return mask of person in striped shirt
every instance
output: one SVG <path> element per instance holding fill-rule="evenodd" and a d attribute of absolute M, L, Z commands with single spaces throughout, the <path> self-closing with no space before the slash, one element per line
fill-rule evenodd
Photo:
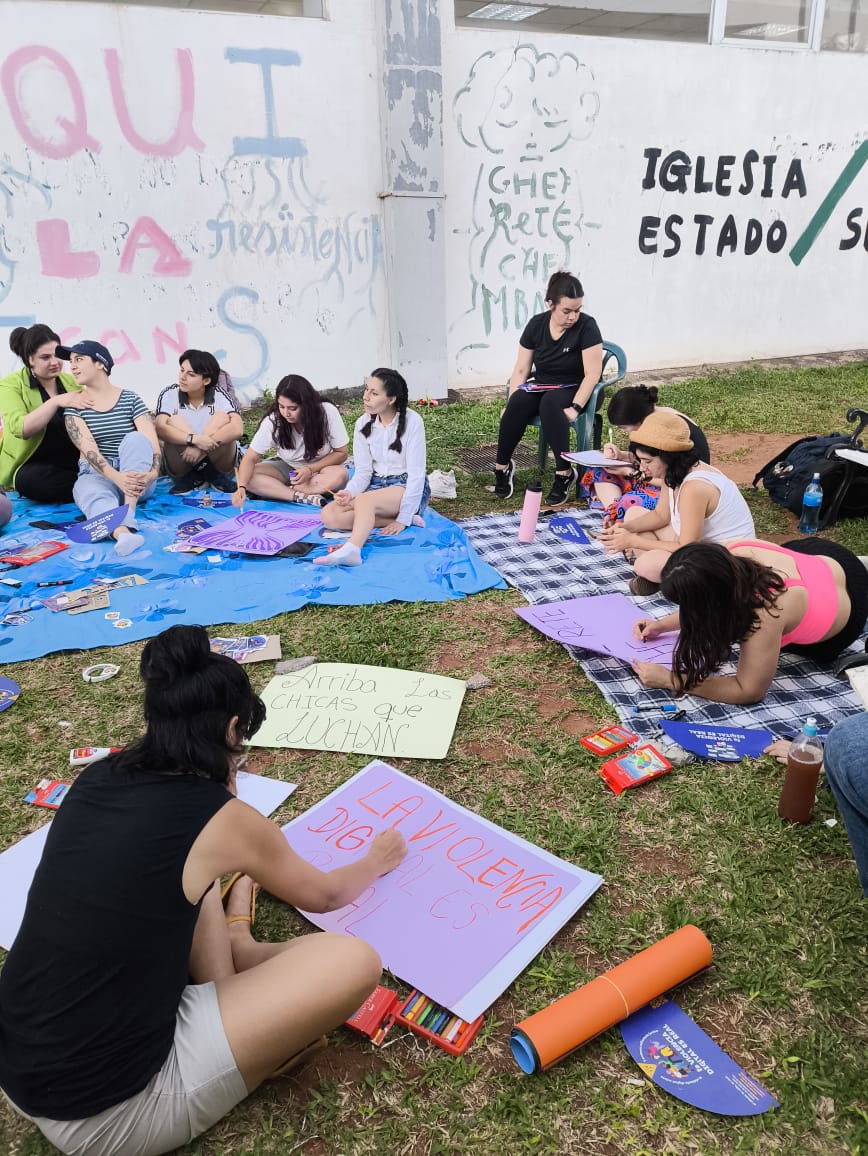
<path fill-rule="evenodd" d="M 109 379 L 114 360 L 107 348 L 98 342 L 86 340 L 69 347 L 57 346 L 57 356 L 69 361 L 72 375 L 83 390 L 79 405 L 66 411 L 65 422 L 68 435 L 81 454 L 78 477 L 73 487 L 74 500 L 88 520 L 126 503 L 128 509 L 123 523 L 113 531 L 116 552 L 124 557 L 144 544 L 144 538 L 138 531 L 135 519 L 137 504 L 151 496 L 160 471 L 161 455 L 153 421 L 142 399 L 130 391 L 114 386 Z"/>

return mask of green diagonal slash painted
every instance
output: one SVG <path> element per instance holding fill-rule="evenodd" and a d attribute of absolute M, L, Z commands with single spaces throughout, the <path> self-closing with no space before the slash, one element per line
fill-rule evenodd
<path fill-rule="evenodd" d="M 861 143 L 812 217 L 806 228 L 790 250 L 789 257 L 797 267 L 809 251 L 817 237 L 828 222 L 832 213 L 849 187 L 868 160 L 868 140 Z"/>

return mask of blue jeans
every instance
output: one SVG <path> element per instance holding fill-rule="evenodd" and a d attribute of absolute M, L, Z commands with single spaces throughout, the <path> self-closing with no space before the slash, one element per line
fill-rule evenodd
<path fill-rule="evenodd" d="M 824 763 L 826 774 L 847 830 L 863 889 L 868 896 L 868 712 L 845 719 L 836 725 L 828 735 L 825 745 Z"/>
<path fill-rule="evenodd" d="M 113 509 L 127 501 L 121 489 L 93 468 L 83 459 L 79 466 L 79 475 L 73 487 L 73 497 L 80 510 L 89 519 Z M 120 444 L 118 457 L 106 459 L 111 466 L 122 471 L 146 472 L 151 469 L 154 453 L 152 442 L 142 433 L 134 431 L 125 435 Z M 157 481 L 153 481 L 138 500 L 140 504 L 153 493 Z M 131 528 L 135 525 L 134 517 L 128 514 L 123 523 Z"/>

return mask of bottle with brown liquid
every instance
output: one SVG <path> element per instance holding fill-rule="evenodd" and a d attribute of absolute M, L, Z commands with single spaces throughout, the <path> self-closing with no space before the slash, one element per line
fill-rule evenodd
<path fill-rule="evenodd" d="M 778 804 L 778 813 L 781 819 L 791 822 L 804 824 L 810 822 L 813 814 L 816 790 L 823 759 L 823 747 L 817 735 L 818 730 L 815 718 L 808 718 L 798 739 L 793 742 L 788 755 L 786 775 Z"/>

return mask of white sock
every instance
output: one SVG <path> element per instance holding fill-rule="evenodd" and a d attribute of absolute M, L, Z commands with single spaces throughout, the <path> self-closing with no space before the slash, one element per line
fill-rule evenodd
<path fill-rule="evenodd" d="M 119 536 L 115 543 L 115 551 L 120 557 L 124 557 L 146 544 L 143 535 L 137 532 L 129 532 Z"/>
<path fill-rule="evenodd" d="M 357 566 L 362 564 L 361 549 L 349 541 L 332 552 L 315 560 L 318 565 L 339 566 Z"/>

